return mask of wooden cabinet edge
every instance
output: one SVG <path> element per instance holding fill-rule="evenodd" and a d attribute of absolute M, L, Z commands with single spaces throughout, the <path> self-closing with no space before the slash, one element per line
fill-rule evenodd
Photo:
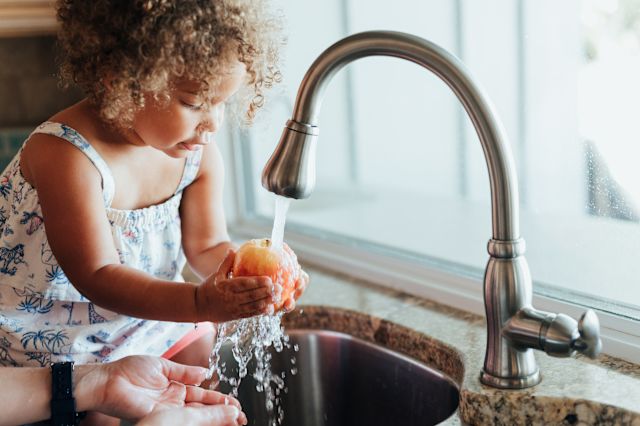
<path fill-rule="evenodd" d="M 57 23 L 54 10 L 49 1 L 24 1 L 20 2 L 0 0 L 0 37 L 14 37 L 44 35 L 54 35 L 57 29 Z"/>

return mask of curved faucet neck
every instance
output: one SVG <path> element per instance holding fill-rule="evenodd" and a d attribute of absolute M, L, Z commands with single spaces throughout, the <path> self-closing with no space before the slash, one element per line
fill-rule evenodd
<path fill-rule="evenodd" d="M 356 59 L 368 56 L 393 56 L 414 62 L 433 72 L 445 82 L 459 98 L 473 123 L 482 145 L 488 169 L 491 191 L 493 236 L 487 247 L 490 257 L 485 270 L 484 285 L 484 298 L 487 323 L 487 343 L 484 366 L 480 378 L 483 383 L 495 387 L 512 389 L 533 386 L 541 380 L 533 349 L 540 349 L 554 356 L 570 356 L 578 350 L 594 358 L 600 350 L 599 326 L 596 315 L 588 312 L 577 322 L 563 314 L 552 314 L 532 308 L 532 281 L 524 254 L 526 244 L 519 236 L 519 222 L 517 178 L 510 149 L 501 125 L 489 101 L 473 81 L 463 66 L 456 58 L 432 43 L 408 34 L 393 32 L 374 31 L 353 35 L 333 45 L 320 55 L 304 77 L 297 96 L 293 119 L 288 121 L 279 143 L 264 169 L 262 176 L 262 185 L 273 193 L 293 198 L 307 198 L 315 186 L 315 152 L 318 133 L 317 116 L 325 89 L 332 77 L 343 67 Z"/>
<path fill-rule="evenodd" d="M 372 56 L 390 56 L 409 60 L 431 71 L 443 80 L 453 91 L 462 103 L 474 126 L 479 137 L 484 153 L 489 173 L 492 203 L 492 222 L 493 240 L 502 241 L 515 241 L 519 239 L 519 202 L 516 171 L 510 149 L 503 128 L 487 98 L 471 78 L 461 62 L 442 48 L 424 39 L 404 33 L 387 31 L 370 31 L 353 35 L 336 43 L 323 52 L 308 70 L 298 91 L 292 120 L 303 126 L 317 126 L 318 115 L 325 90 L 334 75 L 346 65 L 357 59 Z M 520 253 L 509 253 L 516 250 L 506 250 L 506 253 L 492 253 L 491 243 L 488 250 L 497 257 L 515 257 Z"/>

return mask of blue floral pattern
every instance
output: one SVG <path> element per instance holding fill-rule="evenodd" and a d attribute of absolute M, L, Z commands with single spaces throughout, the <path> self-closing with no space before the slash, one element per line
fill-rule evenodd
<path fill-rule="evenodd" d="M 25 180 L 19 168 L 21 149 L 0 176 L 0 366 L 43 366 L 53 361 L 100 362 L 113 360 L 135 353 L 162 355 L 171 343 L 179 340 L 194 325 L 142 320 L 122 315 L 102 308 L 92 303 L 76 290 L 58 263 L 47 241 L 44 221 L 36 190 Z M 74 129 L 59 123 L 45 122 L 33 132 L 53 135 L 68 141 L 83 152 L 101 174 L 104 203 L 115 246 L 122 263 L 154 275 L 159 278 L 180 281 L 185 259 L 181 244 L 179 207 L 183 190 L 195 179 L 200 163 L 201 151 L 195 151 L 186 159 L 182 179 L 174 196 L 163 203 L 136 210 L 117 210 L 110 207 L 115 187 L 113 178 L 106 163 L 88 141 Z"/>

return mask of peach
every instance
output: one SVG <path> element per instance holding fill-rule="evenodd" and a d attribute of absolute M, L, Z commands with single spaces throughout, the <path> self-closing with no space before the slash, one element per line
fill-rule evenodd
<path fill-rule="evenodd" d="M 233 276 L 269 276 L 274 283 L 279 283 L 282 287 L 282 295 L 279 302 L 274 307 L 276 311 L 281 309 L 285 302 L 295 290 L 296 283 L 300 276 L 300 267 L 295 254 L 287 244 L 283 243 L 282 250 L 276 250 L 271 247 L 271 240 L 267 238 L 262 239 L 253 239 L 248 241 L 241 245 L 236 254 L 232 270 Z"/>

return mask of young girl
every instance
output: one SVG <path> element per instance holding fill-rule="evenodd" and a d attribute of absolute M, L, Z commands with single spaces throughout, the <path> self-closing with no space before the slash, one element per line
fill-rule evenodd
<path fill-rule="evenodd" d="M 279 44 L 277 24 L 261 1 L 251 0 L 101 0 L 97 1 L 59 0 L 57 7 L 63 56 L 61 75 L 83 88 L 88 98 L 52 116 L 33 132 L 0 178 L 0 364 L 13 366 L 44 365 L 51 361 L 70 360 L 83 363 L 114 360 L 130 354 L 171 355 L 175 361 L 205 365 L 212 339 L 210 334 L 195 342 L 194 323 L 205 321 L 224 321 L 271 312 L 279 290 L 267 277 L 228 278 L 233 259 L 222 206 L 223 166 L 218 148 L 210 137 L 222 123 L 226 103 L 240 88 L 249 88 L 248 115 L 252 115 L 262 102 L 264 89 L 278 77 L 276 63 Z M 208 277 L 201 284 L 180 282 L 185 260 L 199 277 Z M 306 274 L 302 274 L 296 298 L 306 283 Z M 193 341 L 190 349 L 176 350 Z"/>

